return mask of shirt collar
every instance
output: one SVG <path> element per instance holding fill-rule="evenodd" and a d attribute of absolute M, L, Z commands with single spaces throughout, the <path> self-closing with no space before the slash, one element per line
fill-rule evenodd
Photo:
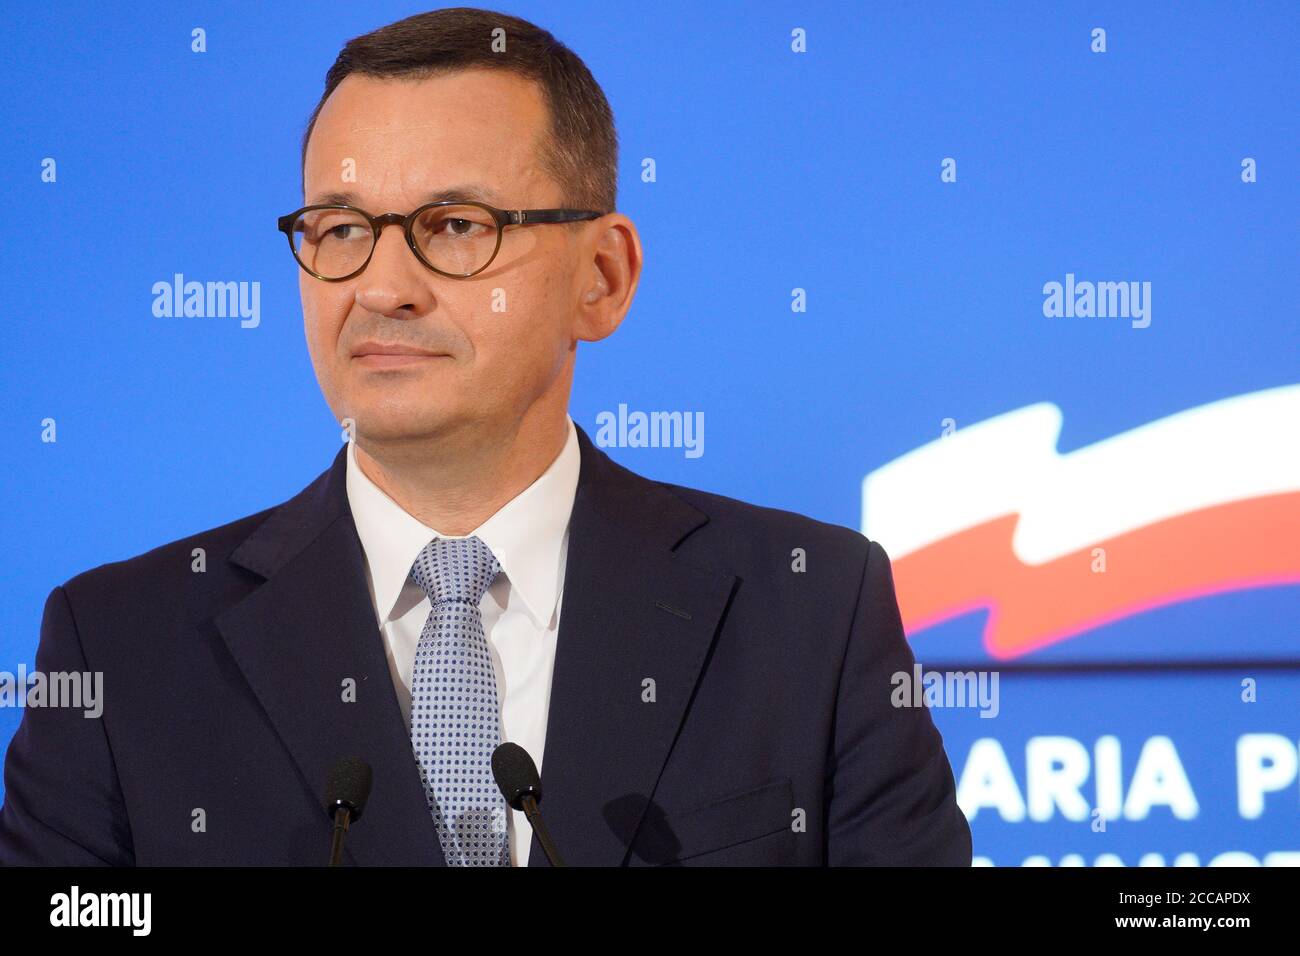
<path fill-rule="evenodd" d="M 561 552 L 574 501 L 579 473 L 580 453 L 574 422 L 567 416 L 568 436 L 562 451 L 542 475 L 473 531 L 492 551 L 534 622 L 541 628 L 549 625 L 558 602 L 561 576 Z M 346 487 L 353 518 L 366 558 L 371 593 L 380 625 L 390 619 L 414 562 L 426 545 L 436 537 L 447 537 L 417 520 L 374 484 L 356 463 L 354 446 L 348 445 Z"/>

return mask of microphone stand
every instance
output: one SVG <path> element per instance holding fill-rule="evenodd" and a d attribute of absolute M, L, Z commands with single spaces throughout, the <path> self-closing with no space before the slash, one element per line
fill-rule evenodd
<path fill-rule="evenodd" d="M 553 842 L 539 812 L 537 800 L 530 794 L 524 794 L 521 798 L 522 808 L 549 862 L 552 867 L 566 867 Z"/>
<path fill-rule="evenodd" d="M 328 866 L 334 867 L 340 866 L 344 840 L 347 833 L 352 814 L 349 808 L 341 805 L 335 812 L 330 856 Z"/>

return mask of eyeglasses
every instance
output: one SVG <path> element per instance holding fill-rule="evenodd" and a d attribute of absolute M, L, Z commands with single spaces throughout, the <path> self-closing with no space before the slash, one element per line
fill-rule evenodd
<path fill-rule="evenodd" d="M 359 275 L 369 263 L 382 229 L 388 225 L 401 225 L 408 244 L 420 262 L 435 272 L 451 278 L 468 278 L 486 269 L 498 254 L 504 226 L 577 222 L 598 218 L 605 213 L 586 210 L 564 209 L 503 210 L 477 201 L 445 200 L 426 204 L 407 215 L 392 213 L 375 216 L 349 205 L 311 205 L 277 218 L 278 229 L 286 234 L 295 260 L 309 274 L 325 281 L 343 281 Z"/>

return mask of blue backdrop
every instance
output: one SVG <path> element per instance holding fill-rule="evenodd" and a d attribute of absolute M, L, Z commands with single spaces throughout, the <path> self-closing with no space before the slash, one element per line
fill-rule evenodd
<path fill-rule="evenodd" d="M 581 348 L 571 414 L 593 435 L 602 411 L 678 411 L 704 417 L 703 455 L 676 448 L 611 447 L 614 458 L 645 474 L 867 530 L 891 553 L 914 647 L 926 667 L 999 671 L 998 716 L 958 707 L 936 708 L 981 863 L 1300 862 L 1300 541 L 1296 271 L 1300 8 L 1295 3 L 1179 4 L 540 3 L 500 6 L 548 28 L 586 60 L 614 106 L 621 142 L 619 207 L 639 224 L 647 265 L 631 315 L 611 340 Z M 4 62 L 5 287 L 3 534 L 0 669 L 32 668 L 41 611 L 49 590 L 77 573 L 282 502 L 327 467 L 340 440 L 306 355 L 295 267 L 273 220 L 301 203 L 298 138 L 344 40 L 426 8 L 416 3 L 29 4 L 0 34 Z M 154 284 L 185 280 L 258 284 L 257 320 L 155 316 Z M 1122 315 L 1088 316 L 1080 284 L 1121 283 L 1134 297 Z M 1031 441 L 1027 421 L 1044 410 L 1061 428 Z M 22 711 L 0 707 L 0 744 L 8 743 Z M 1054 316 L 1051 283 L 1070 304 Z"/>

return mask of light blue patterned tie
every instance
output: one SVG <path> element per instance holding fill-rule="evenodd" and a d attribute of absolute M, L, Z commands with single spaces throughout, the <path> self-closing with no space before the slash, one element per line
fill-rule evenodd
<path fill-rule="evenodd" d="M 505 802 L 491 772 L 491 755 L 501 741 L 496 680 L 478 603 L 501 568 L 489 547 L 477 537 L 435 539 L 423 549 L 412 567 L 411 576 L 430 598 L 432 608 L 417 647 L 412 678 L 411 743 L 422 774 L 428 804 L 449 866 L 509 866 Z"/>

